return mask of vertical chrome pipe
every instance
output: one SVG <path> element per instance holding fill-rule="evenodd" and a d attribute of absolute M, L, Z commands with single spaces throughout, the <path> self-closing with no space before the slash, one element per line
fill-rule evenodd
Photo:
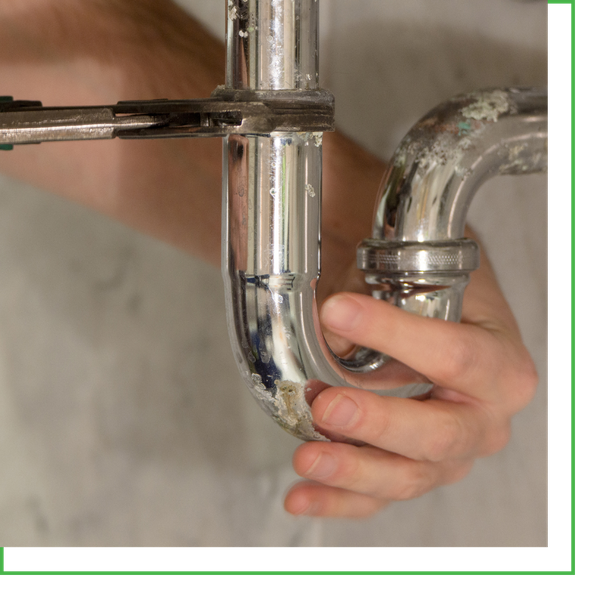
<path fill-rule="evenodd" d="M 229 136 L 224 142 L 223 276 L 225 281 L 230 338 L 241 375 L 262 408 L 291 433 L 309 439 L 320 439 L 311 424 L 310 410 L 304 399 L 304 390 L 309 376 L 304 367 L 305 337 L 315 340 L 316 332 L 312 326 L 313 292 L 318 276 L 319 256 L 321 180 L 321 134 L 299 133 L 281 134 L 266 136 Z M 283 92 L 318 89 L 318 11 L 313 0 L 227 0 L 227 62 L 226 87 L 273 97 Z"/>
<path fill-rule="evenodd" d="M 271 90 L 318 90 L 319 38 L 319 21 L 318 0 L 227 0 L 227 62 L 226 87 L 230 89 Z"/>

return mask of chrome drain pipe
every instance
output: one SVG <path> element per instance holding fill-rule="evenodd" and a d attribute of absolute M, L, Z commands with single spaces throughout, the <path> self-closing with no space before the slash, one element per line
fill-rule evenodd
<path fill-rule="evenodd" d="M 358 266 L 366 272 L 367 282 L 375 286 L 374 294 L 416 314 L 456 321 L 460 320 L 463 293 L 469 279 L 469 272 L 478 267 L 478 249 L 475 241 L 463 239 L 468 209 L 476 192 L 485 181 L 497 175 L 517 175 L 547 171 L 547 89 L 511 88 L 486 90 L 458 96 L 440 105 L 423 117 L 404 138 L 396 151 L 381 185 L 373 228 L 373 238 L 362 241 L 358 251 Z"/>
<path fill-rule="evenodd" d="M 353 386 L 407 398 L 428 392 L 432 383 L 403 365 L 369 349 L 358 349 L 352 358 L 342 360 L 329 350 L 319 326 L 315 293 L 319 276 L 322 150 L 322 132 L 292 131 L 258 135 L 229 135 L 224 142 L 223 169 L 223 244 L 222 267 L 226 293 L 228 327 L 235 358 L 242 376 L 259 405 L 287 431 L 304 440 L 328 439 L 314 429 L 309 406 L 316 395 L 329 386 Z M 491 175 L 534 172 L 546 169 L 547 129 L 544 92 L 525 90 L 493 90 L 454 99 L 428 114 L 401 143 L 384 181 L 372 237 L 360 246 L 357 261 L 375 287 L 373 294 L 419 314 L 459 321 L 462 295 L 471 271 L 478 267 L 478 248 L 474 241 L 462 239 L 468 203 L 481 183 Z M 322 101 L 329 94 L 319 89 L 318 0 L 227 0 L 227 84 L 222 93 L 250 100 L 285 98 L 305 103 Z"/>

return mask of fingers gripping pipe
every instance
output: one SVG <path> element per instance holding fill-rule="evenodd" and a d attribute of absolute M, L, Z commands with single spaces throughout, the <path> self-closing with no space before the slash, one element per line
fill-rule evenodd
<path fill-rule="evenodd" d="M 322 134 L 308 131 L 257 135 L 230 135 L 224 142 L 223 273 L 226 290 L 228 326 L 234 353 L 241 374 L 260 406 L 286 430 L 304 440 L 328 439 L 314 429 L 309 405 L 317 394 L 329 386 L 352 386 L 403 397 L 426 393 L 432 387 L 426 378 L 403 365 L 369 349 L 360 349 L 351 360 L 341 360 L 329 350 L 320 329 L 315 298 L 320 262 L 320 237 Z M 452 99 L 423 118 L 401 143 L 384 181 L 372 237 L 359 247 L 358 261 L 369 282 L 378 285 L 373 294 L 419 314 L 459 321 L 462 295 L 471 271 L 479 266 L 476 243 L 462 239 L 468 205 L 479 184 L 492 175 L 543 171 L 546 167 L 546 94 L 530 90 L 495 90 Z M 318 0 L 228 0 L 227 38 L 228 42 L 227 88 L 263 98 L 295 94 L 304 101 L 320 97 L 318 73 Z"/>

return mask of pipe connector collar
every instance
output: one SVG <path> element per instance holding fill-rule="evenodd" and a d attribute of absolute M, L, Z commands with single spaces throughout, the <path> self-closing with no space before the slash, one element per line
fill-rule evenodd
<path fill-rule="evenodd" d="M 466 273 L 476 270 L 479 266 L 479 248 L 476 242 L 466 238 L 454 240 L 433 241 L 421 242 L 409 242 L 389 240 L 371 239 L 363 240 L 357 250 L 357 265 L 360 270 L 371 272 L 378 272 L 382 274 L 450 273 Z"/>

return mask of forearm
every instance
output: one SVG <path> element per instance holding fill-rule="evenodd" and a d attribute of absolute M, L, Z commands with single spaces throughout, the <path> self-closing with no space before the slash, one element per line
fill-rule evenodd
<path fill-rule="evenodd" d="M 0 4 L 0 78 L 4 92 L 18 98 L 42 100 L 45 105 L 103 104 L 129 99 L 206 97 L 223 80 L 224 52 L 223 46 L 196 22 L 172 3 L 160 0 L 59 0 L 3 0 Z M 220 140 L 193 140 L 79 142 L 17 147 L 12 153 L 2 153 L 0 167 L 5 173 L 89 206 L 129 225 L 215 263 L 219 262 L 221 157 Z"/>

